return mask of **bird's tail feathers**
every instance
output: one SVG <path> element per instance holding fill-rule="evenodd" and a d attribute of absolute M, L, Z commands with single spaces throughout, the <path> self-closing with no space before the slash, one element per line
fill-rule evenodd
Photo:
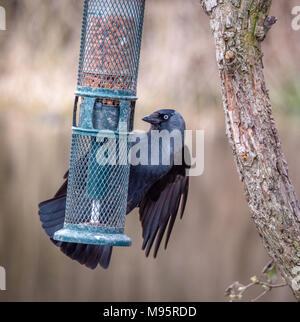
<path fill-rule="evenodd" d="M 63 228 L 65 218 L 66 196 L 64 195 L 43 202 L 39 204 L 39 215 L 43 228 L 48 236 L 50 237 L 52 242 L 66 255 L 72 259 L 87 267 L 91 269 L 95 269 L 98 264 L 106 270 L 109 266 L 112 254 L 112 246 L 104 246 L 80 244 L 75 243 L 63 242 L 57 241 L 53 239 L 55 232 Z"/>

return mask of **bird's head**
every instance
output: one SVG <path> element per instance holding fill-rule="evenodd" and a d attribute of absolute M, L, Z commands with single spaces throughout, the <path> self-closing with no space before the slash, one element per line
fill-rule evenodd
<path fill-rule="evenodd" d="M 168 130 L 170 133 L 174 130 L 178 130 L 182 132 L 182 134 L 185 130 L 185 122 L 183 118 L 177 111 L 170 109 L 163 109 L 156 111 L 149 115 L 141 119 L 146 122 L 151 124 L 151 130 Z"/>

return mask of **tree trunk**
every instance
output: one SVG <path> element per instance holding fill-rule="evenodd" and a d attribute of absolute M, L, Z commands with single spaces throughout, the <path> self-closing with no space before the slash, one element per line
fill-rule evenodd
<path fill-rule="evenodd" d="M 271 6 L 271 0 L 200 0 L 202 6 L 209 17 L 215 41 L 217 62 L 222 86 L 223 102 L 226 120 L 226 131 L 233 153 L 241 180 L 244 184 L 246 197 L 255 223 L 260 235 L 269 254 L 276 263 L 283 277 L 292 288 L 296 298 L 300 301 L 300 290 L 297 286 L 300 270 L 300 210 L 295 191 L 288 176 L 288 167 L 284 156 L 282 152 L 277 129 L 273 118 L 269 96 L 264 80 L 261 45 L 270 27 L 276 20 L 272 17 L 268 17 L 268 13 Z"/>

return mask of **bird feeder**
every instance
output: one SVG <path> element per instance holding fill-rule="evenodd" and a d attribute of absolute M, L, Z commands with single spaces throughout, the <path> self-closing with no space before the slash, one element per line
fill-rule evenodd
<path fill-rule="evenodd" d="M 135 105 L 138 70 L 143 26 L 145 0 L 85 0 L 84 5 L 78 79 L 74 108 L 71 151 L 64 227 L 55 233 L 54 239 L 59 241 L 89 244 L 119 246 L 130 246 L 132 240 L 124 234 L 130 166 L 128 162 L 128 134 L 132 131 Z M 80 108 L 79 117 L 77 117 L 77 108 L 80 101 Z"/>

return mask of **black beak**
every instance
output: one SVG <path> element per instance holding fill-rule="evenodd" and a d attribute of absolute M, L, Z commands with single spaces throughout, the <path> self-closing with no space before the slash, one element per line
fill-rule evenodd
<path fill-rule="evenodd" d="M 144 121 L 151 124 L 159 124 L 161 121 L 159 117 L 153 113 L 153 114 L 146 116 L 143 118 L 141 119 Z"/>

